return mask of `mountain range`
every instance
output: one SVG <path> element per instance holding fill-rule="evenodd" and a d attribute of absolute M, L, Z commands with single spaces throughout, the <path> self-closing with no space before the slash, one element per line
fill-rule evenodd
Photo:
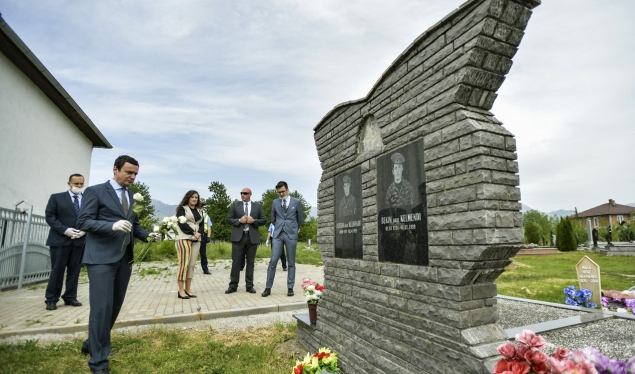
<path fill-rule="evenodd" d="M 570 210 L 560 209 L 558 210 L 546 213 L 549 217 L 554 215 L 560 217 L 565 216 L 569 216 L 575 214 L 575 210 Z M 528 212 L 526 211 L 531 210 L 534 209 L 528 206 L 529 205 L 522 204 L 522 212 Z M 630 203 L 628 204 L 623 204 L 630 206 L 635 207 L 635 203 Z"/>

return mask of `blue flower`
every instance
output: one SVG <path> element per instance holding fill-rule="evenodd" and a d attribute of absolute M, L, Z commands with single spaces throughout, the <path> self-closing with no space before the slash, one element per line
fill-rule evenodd
<path fill-rule="evenodd" d="M 581 288 L 580 291 L 584 296 L 586 299 L 590 299 L 592 296 L 592 294 L 590 290 L 583 288 Z"/>
<path fill-rule="evenodd" d="M 597 304 L 593 302 L 588 302 L 586 307 L 589 308 L 597 308 Z"/>
<path fill-rule="evenodd" d="M 574 306 L 578 306 L 577 302 L 572 299 L 568 297 L 566 297 L 565 302 L 568 305 Z"/>

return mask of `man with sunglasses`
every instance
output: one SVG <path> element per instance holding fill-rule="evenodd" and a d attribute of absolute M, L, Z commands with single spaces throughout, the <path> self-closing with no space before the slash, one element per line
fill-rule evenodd
<path fill-rule="evenodd" d="M 295 281 L 295 259 L 299 228 L 303 221 L 303 209 L 300 200 L 289 196 L 288 191 L 288 186 L 286 182 L 281 181 L 275 186 L 280 198 L 273 201 L 272 208 L 271 224 L 275 227 L 272 236 L 272 253 L 268 267 L 266 287 L 261 297 L 266 297 L 270 295 L 274 280 L 278 261 L 283 251 L 283 247 L 286 247 L 287 258 L 288 262 L 287 267 L 288 271 L 287 278 L 288 296 L 294 296 L 293 288 Z"/>
<path fill-rule="evenodd" d="M 241 193 L 241 201 L 233 204 L 227 216 L 226 222 L 233 226 L 230 240 L 232 243 L 232 267 L 231 267 L 229 288 L 224 292 L 228 294 L 236 292 L 238 287 L 240 276 L 241 259 L 246 258 L 246 270 L 245 274 L 246 292 L 251 293 L 255 293 L 253 278 L 255 257 L 260 238 L 258 227 L 265 224 L 266 221 L 262 207 L 257 203 L 249 201 L 252 194 L 250 188 L 244 188 Z"/>

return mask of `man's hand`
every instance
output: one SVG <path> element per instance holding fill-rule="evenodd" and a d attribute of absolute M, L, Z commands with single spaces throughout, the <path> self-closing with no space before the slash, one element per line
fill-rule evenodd
<path fill-rule="evenodd" d="M 77 239 L 82 237 L 85 236 L 86 232 L 82 231 L 78 231 L 80 232 L 78 234 L 73 236 L 73 237 L 70 238 L 72 239 Z"/>
<path fill-rule="evenodd" d="M 201 236 L 201 234 L 197 232 L 194 234 L 194 236 L 196 239 L 196 241 L 200 240 Z"/>
<path fill-rule="evenodd" d="M 269 247 L 269 241 L 267 238 L 266 243 L 266 247 Z"/>
<path fill-rule="evenodd" d="M 127 233 L 131 231 L 132 225 L 129 221 L 125 220 L 121 220 L 116 222 L 115 222 L 112 227 L 113 232 L 114 231 L 121 231 L 125 233 Z"/>
<path fill-rule="evenodd" d="M 242 216 L 239 220 L 239 222 L 243 224 L 247 223 L 247 216 L 243 215 L 245 216 Z"/>
<path fill-rule="evenodd" d="M 147 236 L 149 237 L 145 240 L 148 242 L 155 241 L 153 242 L 158 242 L 160 241 L 162 237 L 160 233 L 151 233 Z"/>
<path fill-rule="evenodd" d="M 64 234 L 72 239 L 74 239 L 74 236 L 78 235 L 80 232 L 80 231 L 73 228 L 68 228 L 64 233 Z"/>
<path fill-rule="evenodd" d="M 247 223 L 249 224 L 253 224 L 254 220 L 253 217 L 249 216 L 247 218 Z"/>

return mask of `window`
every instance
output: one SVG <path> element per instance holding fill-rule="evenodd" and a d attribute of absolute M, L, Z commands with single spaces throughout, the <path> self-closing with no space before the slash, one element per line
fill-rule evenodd
<path fill-rule="evenodd" d="M 595 228 L 599 227 L 599 221 L 598 217 L 593 217 L 593 223 Z"/>
<path fill-rule="evenodd" d="M 617 218 L 618 223 L 622 224 L 621 223 L 625 220 L 624 219 L 622 215 L 618 215 Z"/>

